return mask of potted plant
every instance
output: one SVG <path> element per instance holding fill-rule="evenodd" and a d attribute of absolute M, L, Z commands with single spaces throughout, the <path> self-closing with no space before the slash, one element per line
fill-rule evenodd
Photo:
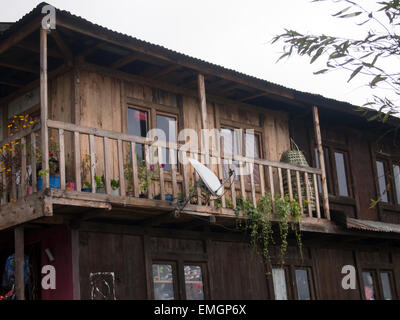
<path fill-rule="evenodd" d="M 120 184 L 119 180 L 112 179 L 111 182 L 111 195 L 115 196 L 119 196 L 120 194 L 120 190 L 119 188 Z"/>
<path fill-rule="evenodd" d="M 37 158 L 39 163 L 37 177 L 38 175 L 38 190 L 41 190 L 43 185 L 43 178 L 49 175 L 49 188 L 58 189 L 60 188 L 59 165 L 59 161 L 58 157 L 59 151 L 59 146 L 57 142 L 55 142 L 54 137 L 49 137 L 49 169 L 45 170 L 42 169 L 40 149 L 39 151 L 37 147 Z"/>
<path fill-rule="evenodd" d="M 92 192 L 92 186 L 90 182 L 86 181 L 84 183 L 84 187 L 82 188 L 81 189 L 82 192 L 90 192 L 88 193 Z"/>
<path fill-rule="evenodd" d="M 96 193 L 100 193 L 105 194 L 105 178 L 103 174 L 101 177 L 100 179 L 100 177 L 96 175 L 95 177 L 96 185 Z"/>

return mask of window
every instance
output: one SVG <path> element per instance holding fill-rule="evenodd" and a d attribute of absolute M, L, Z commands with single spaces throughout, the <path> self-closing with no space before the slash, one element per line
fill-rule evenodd
<path fill-rule="evenodd" d="M 157 114 L 157 128 L 161 130 L 165 133 L 165 137 L 167 142 L 171 142 L 176 143 L 177 141 L 177 121 L 176 117 L 169 116 L 160 114 Z M 165 165 L 165 170 L 169 170 L 171 169 L 170 158 L 170 150 L 165 148 L 162 148 L 162 161 Z M 175 162 L 177 162 L 177 151 L 175 151 Z"/>
<path fill-rule="evenodd" d="M 339 152 L 335 152 L 334 154 L 335 158 L 336 171 L 338 186 L 339 195 L 342 196 L 348 197 L 349 195 L 347 181 L 347 177 L 345 163 L 345 157 L 344 153 Z"/>
<path fill-rule="evenodd" d="M 375 300 L 375 292 L 376 292 L 375 288 L 376 282 L 374 278 L 374 273 L 371 271 L 363 271 L 362 274 L 364 286 L 364 292 L 366 301 L 367 300 Z"/>
<path fill-rule="evenodd" d="M 225 157 L 227 156 L 232 158 L 239 153 L 239 149 L 238 145 L 239 139 L 238 134 L 238 130 L 231 129 L 227 128 L 221 128 L 221 145 L 222 151 Z M 224 159 L 224 179 L 227 179 L 229 176 L 229 170 L 230 168 L 228 159 Z M 236 171 L 238 170 L 238 165 L 237 161 L 233 161 L 232 165 L 232 169 Z M 235 173 L 235 180 L 239 180 L 239 176 Z"/>
<path fill-rule="evenodd" d="M 128 108 L 128 133 L 135 136 L 146 137 L 149 129 L 148 116 L 148 112 L 132 108 Z M 145 157 L 144 152 L 144 148 L 142 144 L 136 144 L 136 153 L 142 161 Z"/>
<path fill-rule="evenodd" d="M 167 142 L 177 143 L 177 129 L 178 131 L 177 123 L 178 125 L 177 115 L 164 112 L 160 113 L 155 109 L 146 108 L 128 107 L 128 133 L 135 136 L 146 137 L 149 130 L 155 127 L 163 131 Z M 171 168 L 170 150 L 162 147 L 162 161 L 165 165 L 164 170 L 170 170 Z M 136 146 L 136 153 L 140 160 L 143 160 L 145 157 L 143 144 L 138 143 Z M 177 150 L 174 159 L 177 164 Z M 154 121 L 150 121 L 150 119 L 155 119 Z"/>
<path fill-rule="evenodd" d="M 303 300 L 310 300 L 315 299 L 315 292 L 312 278 L 312 261 L 306 258 L 301 265 L 294 260 L 292 260 L 294 264 L 282 266 L 278 265 L 272 268 L 272 282 L 275 300 L 288 300 L 292 299 Z M 278 262 L 280 260 L 275 260 L 274 263 Z"/>
<path fill-rule="evenodd" d="M 295 270 L 298 300 L 311 300 L 311 293 L 310 291 L 308 271 L 307 269 L 297 269 Z"/>
<path fill-rule="evenodd" d="M 165 300 L 182 299 L 186 298 L 188 300 L 204 300 L 206 297 L 204 275 L 204 271 L 205 265 L 197 263 L 171 262 L 166 263 L 160 262 L 152 264 L 154 299 L 157 300 Z M 178 273 L 182 271 L 182 275 Z M 181 295 L 183 291 L 184 296 Z"/>
<path fill-rule="evenodd" d="M 399 159 L 394 159 L 386 154 L 379 154 L 376 159 L 375 166 L 376 164 L 376 183 L 377 191 L 380 202 L 388 206 L 400 206 L 400 163 Z"/>
<path fill-rule="evenodd" d="M 174 292 L 174 279 L 173 264 L 153 264 L 152 269 L 153 273 L 154 295 L 154 300 L 171 300 L 175 299 Z"/>
<path fill-rule="evenodd" d="M 350 169 L 348 161 L 348 152 L 336 149 L 332 147 L 328 146 L 323 148 L 326 174 L 328 190 L 328 193 L 332 195 L 344 197 L 352 197 L 350 186 Z M 317 148 L 314 149 L 315 163 L 317 168 L 321 168 L 320 167 L 318 152 Z M 319 192 L 322 193 L 321 184 L 321 178 L 322 177 L 318 176 L 318 184 Z"/>
<path fill-rule="evenodd" d="M 273 284 L 274 288 L 275 300 L 288 300 L 288 296 L 286 278 L 286 270 L 283 268 L 273 268 L 272 270 L 272 274 Z"/>
<path fill-rule="evenodd" d="M 385 165 L 383 161 L 377 160 L 376 163 L 377 174 L 379 190 L 379 195 L 381 199 L 382 202 L 389 202 L 388 199 L 386 176 L 386 170 Z"/>
<path fill-rule="evenodd" d="M 195 265 L 185 265 L 184 267 L 186 296 L 187 300 L 204 300 L 203 282 L 202 275 L 202 271 L 201 266 Z"/>
<path fill-rule="evenodd" d="M 244 133 L 245 142 L 244 147 L 245 153 L 244 151 L 245 157 L 247 157 L 253 159 L 260 159 L 260 136 L 261 135 L 257 134 Z M 255 184 L 260 184 L 259 166 L 255 165 L 253 171 L 254 169 L 254 180 Z M 247 182 L 250 183 L 250 176 L 247 176 Z"/>
<path fill-rule="evenodd" d="M 400 166 L 396 164 L 393 165 L 393 170 L 395 186 L 395 195 L 396 193 L 397 204 L 400 205 Z"/>
<path fill-rule="evenodd" d="M 392 282 L 392 276 L 390 272 L 380 272 L 381 284 L 382 284 L 383 298 L 385 300 L 391 300 L 393 299 L 392 292 L 391 284 Z"/>

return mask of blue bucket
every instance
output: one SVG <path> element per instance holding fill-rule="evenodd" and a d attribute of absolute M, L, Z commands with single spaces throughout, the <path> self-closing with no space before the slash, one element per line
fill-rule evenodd
<path fill-rule="evenodd" d="M 49 187 L 53 189 L 60 189 L 60 177 L 58 176 L 50 176 L 49 179 Z M 42 190 L 42 186 L 43 186 L 42 182 L 42 178 L 40 176 L 37 180 L 38 184 L 38 189 L 39 191 Z"/>

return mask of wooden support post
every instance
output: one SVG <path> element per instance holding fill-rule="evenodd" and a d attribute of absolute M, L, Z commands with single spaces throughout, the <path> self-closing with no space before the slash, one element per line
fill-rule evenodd
<path fill-rule="evenodd" d="M 319 120 L 318 107 L 313 105 L 313 115 L 315 135 L 316 140 L 320 167 L 321 169 L 321 182 L 322 188 L 323 206 L 326 218 L 330 221 L 330 213 L 329 206 L 328 191 L 326 174 L 322 143 L 321 133 Z"/>
<path fill-rule="evenodd" d="M 16 227 L 14 230 L 15 252 L 15 291 L 17 300 L 25 300 L 25 296 L 24 273 L 24 227 Z"/>
<path fill-rule="evenodd" d="M 47 71 L 47 31 L 41 27 L 40 32 L 40 92 L 41 128 L 41 138 L 42 160 L 42 170 L 49 170 L 49 157 L 48 134 L 48 128 L 47 124 L 48 116 L 48 94 Z M 43 179 L 42 184 L 44 189 L 49 187 L 49 173 Z"/>
<path fill-rule="evenodd" d="M 206 136 L 208 139 L 208 137 L 203 130 L 208 128 L 207 123 L 207 108 L 206 101 L 205 82 L 204 77 L 202 74 L 198 74 L 197 78 L 198 88 L 198 93 L 200 105 L 201 117 L 202 123 L 202 127 L 201 144 L 202 150 L 205 154 L 205 162 L 208 167 L 209 165 L 209 150 L 208 143 L 206 143 Z"/>

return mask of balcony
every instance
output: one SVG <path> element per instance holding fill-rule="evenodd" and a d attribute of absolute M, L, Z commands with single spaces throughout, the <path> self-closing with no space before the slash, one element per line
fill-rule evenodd
<path fill-rule="evenodd" d="M 149 141 L 141 137 L 51 120 L 47 120 L 48 133 L 46 149 L 40 146 L 42 132 L 39 125 L 25 129 L 1 142 L 3 159 L 8 161 L 8 167 L 2 162 L 1 177 L 1 190 L 0 229 L 37 219 L 62 215 L 86 220 L 95 217 L 105 217 L 139 219 L 146 219 L 165 213 L 175 213 L 208 217 L 233 218 L 237 217 L 234 211 L 238 198 L 250 200 L 256 207 L 259 198 L 267 192 L 281 196 L 287 195 L 299 203 L 304 218 L 317 221 L 330 219 L 323 213 L 318 186 L 321 173 L 320 169 L 295 166 L 285 163 L 237 156 L 229 157 L 214 151 L 206 154 L 171 143 Z M 204 163 L 204 159 L 209 159 L 209 166 L 224 183 L 222 188 L 223 196 L 219 199 L 206 196 L 197 175 L 187 160 L 190 156 Z M 50 154 L 49 168 L 42 168 L 42 155 Z M 226 172 L 235 167 L 240 174 L 227 179 Z M 189 199 L 183 208 L 182 199 Z M 249 174 L 241 174 L 250 167 Z M 131 157 L 131 153 L 143 155 Z"/>

